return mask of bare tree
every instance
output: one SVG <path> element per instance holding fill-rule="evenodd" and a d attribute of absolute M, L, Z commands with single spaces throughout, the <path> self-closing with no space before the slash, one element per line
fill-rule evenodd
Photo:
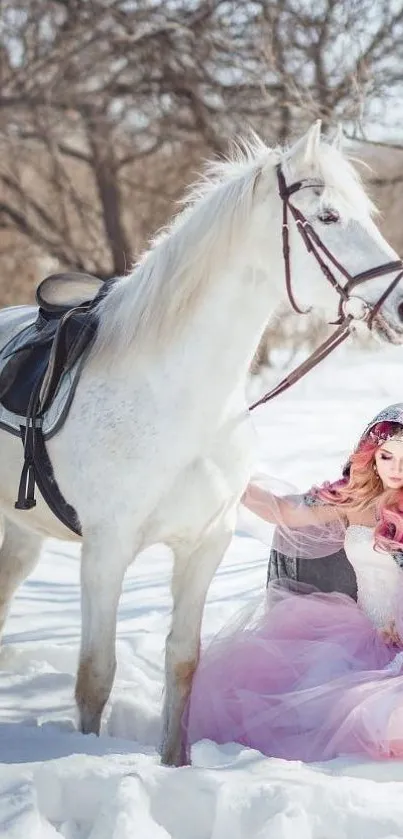
<path fill-rule="evenodd" d="M 204 157 L 226 152 L 229 138 L 253 128 L 271 143 L 285 142 L 315 117 L 321 117 L 326 128 L 341 118 L 352 132 L 357 124 L 366 127 L 379 104 L 397 97 L 401 88 L 403 68 L 403 0 L 170 0 L 11 0 L 0 0 L 2 23 L 0 41 L 0 259 L 9 283 L 12 249 L 16 255 L 13 275 L 34 274 L 31 264 L 70 267 L 107 276 L 124 272 L 146 240 L 173 212 L 175 201 L 199 168 Z"/>

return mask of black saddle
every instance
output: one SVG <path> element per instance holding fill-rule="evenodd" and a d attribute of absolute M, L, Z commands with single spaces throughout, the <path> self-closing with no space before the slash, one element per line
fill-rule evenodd
<path fill-rule="evenodd" d="M 41 382 L 40 410 L 42 414 L 50 404 L 63 374 L 71 368 L 95 336 L 97 327 L 97 319 L 94 307 L 108 287 L 103 281 L 90 275 L 74 273 L 61 273 L 45 278 L 38 287 L 36 297 L 39 307 L 37 320 L 9 342 L 2 352 L 2 358 L 7 360 L 0 374 L 0 401 L 6 409 L 22 417 L 28 417 L 31 397 Z"/>
<path fill-rule="evenodd" d="M 24 462 L 16 507 L 20 509 L 30 509 L 35 506 L 34 491 L 36 483 L 49 506 L 62 522 L 76 533 L 80 534 L 80 528 L 75 510 L 68 505 L 58 489 L 46 448 L 42 432 L 42 418 L 50 405 L 63 376 L 91 345 L 96 335 L 98 325 L 97 304 L 110 288 L 111 281 L 104 281 L 91 275 L 75 273 L 61 273 L 46 277 L 37 288 L 36 297 L 39 307 L 37 320 L 11 339 L 1 352 L 4 365 L 0 373 L 0 403 L 9 411 L 26 420 L 20 429 L 24 447 Z"/>

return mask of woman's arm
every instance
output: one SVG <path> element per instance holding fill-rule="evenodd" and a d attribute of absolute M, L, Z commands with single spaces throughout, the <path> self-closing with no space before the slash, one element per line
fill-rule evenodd
<path fill-rule="evenodd" d="M 285 525 L 292 528 L 324 524 L 344 517 L 336 505 L 321 505 L 313 506 L 301 505 L 297 506 L 287 499 L 279 497 L 253 484 L 249 484 L 240 502 L 254 513 L 264 520 L 277 525 Z"/>

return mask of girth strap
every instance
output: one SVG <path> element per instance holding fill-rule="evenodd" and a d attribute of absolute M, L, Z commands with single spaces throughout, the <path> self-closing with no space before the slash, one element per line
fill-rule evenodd
<path fill-rule="evenodd" d="M 20 427 L 21 438 L 24 446 L 24 461 L 20 480 L 17 500 L 14 508 L 21 510 L 29 510 L 36 506 L 35 493 L 35 485 L 37 485 L 45 502 L 60 521 L 69 529 L 81 537 L 81 530 L 77 514 L 73 507 L 67 503 L 59 488 L 54 476 L 53 468 L 47 451 L 42 429 L 42 418 L 40 414 L 40 394 L 43 380 L 43 376 L 38 382 L 32 394 L 27 417 L 27 425 Z"/>
<path fill-rule="evenodd" d="M 35 493 L 35 477 L 34 466 L 31 455 L 28 451 L 28 448 L 25 444 L 25 428 L 21 425 L 21 435 L 24 445 L 24 462 L 19 485 L 17 501 L 15 503 L 15 508 L 21 510 L 29 510 L 36 506 Z"/>

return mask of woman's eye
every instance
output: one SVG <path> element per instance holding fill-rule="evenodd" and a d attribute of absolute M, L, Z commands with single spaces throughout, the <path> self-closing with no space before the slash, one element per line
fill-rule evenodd
<path fill-rule="evenodd" d="M 317 216 L 320 222 L 324 224 L 328 224 L 337 223 L 340 219 L 340 215 L 334 210 L 327 209 L 320 212 Z"/>
<path fill-rule="evenodd" d="M 387 455 L 383 454 L 381 454 L 381 459 L 385 461 L 390 461 L 391 459 L 391 457 Z"/>

